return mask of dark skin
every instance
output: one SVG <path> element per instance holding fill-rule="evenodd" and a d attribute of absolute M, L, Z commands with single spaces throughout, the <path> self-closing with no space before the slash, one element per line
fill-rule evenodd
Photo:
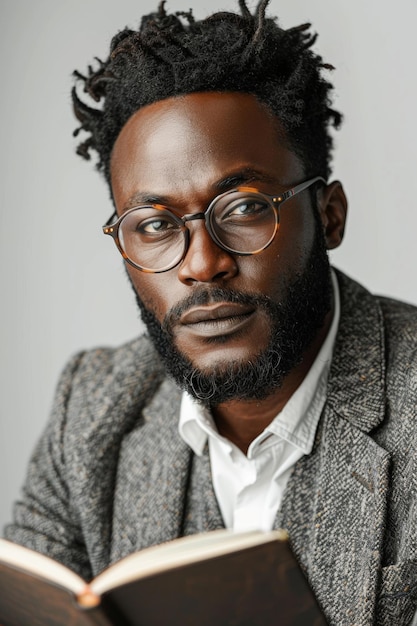
<path fill-rule="evenodd" d="M 124 126 L 114 146 L 111 165 L 112 189 L 118 215 L 144 201 L 163 204 L 182 214 L 204 211 L 216 195 L 239 186 L 249 186 L 270 194 L 277 194 L 305 180 L 306 176 L 301 161 L 289 148 L 284 134 L 277 131 L 277 121 L 252 95 L 233 93 L 198 93 L 161 101 L 139 109 Z M 170 309 L 197 288 L 218 286 L 243 292 L 267 295 L 276 302 L 285 297 L 287 285 L 305 268 L 314 237 L 314 218 L 309 193 L 303 192 L 283 204 L 278 232 L 271 246 L 254 256 L 237 256 L 223 250 L 211 239 L 202 220 L 188 222 L 191 236 L 190 247 L 180 265 L 162 274 L 147 274 L 127 265 L 132 284 L 147 308 L 151 309 L 161 323 Z M 175 326 L 174 337 L 177 348 L 190 359 L 194 366 L 205 371 L 229 360 L 253 359 L 265 348 L 269 338 L 269 320 L 261 310 L 243 310 L 229 303 L 212 303 L 187 312 Z M 330 311 L 312 343 L 303 355 L 302 361 L 286 378 L 282 386 L 264 400 L 230 401 L 216 407 L 213 412 L 218 431 L 246 453 L 249 445 L 265 428 L 283 407 L 305 377 L 327 334 L 333 315 Z M 347 205 L 341 183 L 334 182 L 319 191 L 318 201 L 327 249 L 336 248 L 342 241 Z"/>

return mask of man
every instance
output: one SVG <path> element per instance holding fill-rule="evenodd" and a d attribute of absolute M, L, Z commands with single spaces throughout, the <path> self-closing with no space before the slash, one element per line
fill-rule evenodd
<path fill-rule="evenodd" d="M 266 0 L 252 14 L 241 0 L 241 15 L 223 12 L 196 23 L 191 15 L 169 15 L 162 2 L 157 13 L 144 18 L 139 32 L 124 30 L 113 39 L 109 58 L 86 76 L 77 73 L 87 93 L 103 107 L 89 106 L 73 91 L 75 112 L 88 136 L 78 149 L 85 158 L 96 150 L 117 211 L 102 229 L 114 239 L 123 257 L 149 335 L 115 350 L 97 350 L 77 355 L 69 362 L 59 385 L 52 418 L 30 464 L 24 500 L 16 506 L 14 524 L 7 527 L 6 536 L 63 562 L 88 578 L 130 552 L 183 535 L 219 528 L 288 528 L 294 550 L 330 624 L 410 625 L 416 608 L 417 550 L 415 455 L 417 320 L 415 308 L 373 296 L 345 276 L 330 269 L 326 251 L 341 244 L 346 216 L 346 199 L 340 182 L 328 183 L 332 143 L 328 127 L 340 125 L 341 116 L 330 107 L 331 86 L 321 75 L 327 67 L 310 49 L 314 39 L 305 25 L 285 32 L 265 16 Z"/>

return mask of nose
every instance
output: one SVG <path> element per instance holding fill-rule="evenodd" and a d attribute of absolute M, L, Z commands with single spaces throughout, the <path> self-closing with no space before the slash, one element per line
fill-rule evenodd
<path fill-rule="evenodd" d="M 214 242 L 205 225 L 204 220 L 196 217 L 191 220 L 193 224 L 187 224 L 189 231 L 190 243 L 186 254 L 178 269 L 178 279 L 185 284 L 190 285 L 199 282 L 204 283 L 221 282 L 229 280 L 238 273 L 238 269 L 234 255 L 221 248 Z"/>

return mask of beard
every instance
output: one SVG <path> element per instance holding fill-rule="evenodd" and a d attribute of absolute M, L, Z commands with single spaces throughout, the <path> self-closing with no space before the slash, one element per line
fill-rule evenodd
<path fill-rule="evenodd" d="M 317 211 L 315 211 L 316 228 L 313 246 L 304 271 L 296 275 L 295 279 L 287 285 L 283 299 L 278 303 L 263 295 L 244 293 L 222 288 L 200 286 L 190 296 L 171 309 L 161 325 L 151 310 L 147 308 L 135 292 L 137 303 L 149 335 L 162 360 L 168 374 L 180 387 L 210 409 L 231 400 L 257 400 L 265 398 L 282 386 L 284 379 L 302 361 L 303 355 L 323 325 L 325 318 L 331 307 L 332 295 L 330 268 L 321 221 Z M 270 337 L 266 348 L 250 361 L 223 361 L 208 369 L 198 369 L 175 345 L 173 326 L 182 314 L 192 306 L 225 301 L 249 305 L 260 309 L 266 314 L 270 322 Z M 222 336 L 213 340 L 220 343 L 226 341 Z"/>

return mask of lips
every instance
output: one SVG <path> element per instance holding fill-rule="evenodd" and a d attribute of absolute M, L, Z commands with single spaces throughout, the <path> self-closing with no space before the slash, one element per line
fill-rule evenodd
<path fill-rule="evenodd" d="M 204 336 L 216 336 L 228 334 L 235 332 L 244 326 L 252 316 L 255 310 L 253 306 L 227 302 L 229 303 L 216 303 L 209 305 L 194 307 L 186 311 L 180 318 L 180 325 L 196 334 Z"/>

